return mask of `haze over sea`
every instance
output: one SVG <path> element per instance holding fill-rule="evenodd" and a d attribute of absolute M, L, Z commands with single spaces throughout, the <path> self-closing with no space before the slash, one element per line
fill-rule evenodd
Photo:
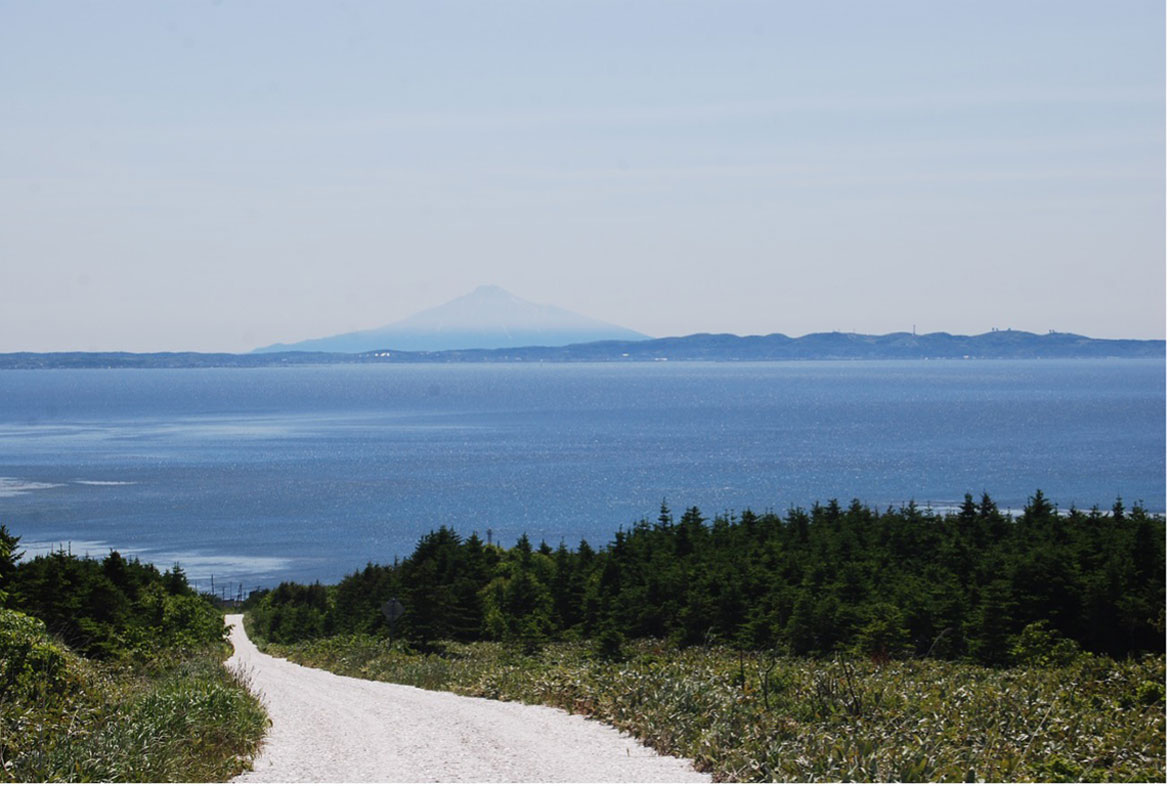
<path fill-rule="evenodd" d="M 872 506 L 954 506 L 965 492 L 989 492 L 1002 508 L 1020 508 L 1038 487 L 1062 507 L 1109 507 L 1117 497 L 1165 512 L 1165 361 L 1083 360 L 1077 361 L 868 361 L 862 362 L 392 365 L 238 369 L 0 371 L 0 518 L 32 554 L 62 543 L 99 557 L 112 547 L 165 567 L 177 560 L 204 589 L 212 573 L 218 586 L 267 586 L 284 579 L 335 581 L 369 561 L 387 562 L 410 553 L 421 534 L 444 524 L 509 546 L 525 531 L 536 542 L 604 545 L 618 528 L 656 515 L 663 498 L 677 511 L 695 504 L 707 515 L 750 508 L 761 511 L 855 497 Z"/>

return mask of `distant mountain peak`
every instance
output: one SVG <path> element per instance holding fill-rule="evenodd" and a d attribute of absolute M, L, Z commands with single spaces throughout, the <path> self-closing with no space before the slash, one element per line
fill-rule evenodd
<path fill-rule="evenodd" d="M 485 284 L 464 295 L 380 328 L 287 344 L 277 344 L 255 350 L 259 352 L 290 351 L 360 352 L 387 349 L 410 351 L 436 351 L 456 349 L 491 349 L 519 346 L 555 346 L 609 340 L 638 340 L 650 338 L 644 334 L 557 307 L 527 301 L 496 285 Z"/>
<path fill-rule="evenodd" d="M 483 284 L 464 297 L 476 296 L 483 297 L 500 297 L 515 298 L 516 296 L 503 288 L 496 285 L 488 284 Z"/>

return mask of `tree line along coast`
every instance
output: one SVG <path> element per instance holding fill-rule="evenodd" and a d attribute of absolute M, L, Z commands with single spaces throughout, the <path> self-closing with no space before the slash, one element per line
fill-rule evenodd
<path fill-rule="evenodd" d="M 718 642 L 740 648 L 822 656 L 845 652 L 881 660 L 921 656 L 1007 666 L 1043 647 L 1066 660 L 1080 650 L 1115 657 L 1165 650 L 1164 518 L 1118 501 L 1111 510 L 1060 511 L 1038 491 L 1019 515 L 1004 514 L 986 494 L 978 502 L 969 495 L 956 511 L 940 513 L 909 506 L 879 511 L 856 502 L 757 514 L 749 510 L 707 518 L 691 507 L 676 519 L 664 504 L 659 518 L 621 529 L 605 547 L 532 544 L 525 535 L 511 549 L 484 543 L 475 533 L 465 538 L 445 526 L 422 537 L 412 555 L 391 565 L 370 564 L 333 586 L 288 583 L 253 594 L 246 604 L 253 629 L 268 642 L 285 643 L 338 634 L 391 632 L 381 606 L 393 597 L 406 609 L 395 624 L 395 636 L 421 649 L 441 641 L 499 640 L 531 647 L 555 639 L 591 639 L 616 652 L 625 640 L 654 637 L 681 646 Z"/>

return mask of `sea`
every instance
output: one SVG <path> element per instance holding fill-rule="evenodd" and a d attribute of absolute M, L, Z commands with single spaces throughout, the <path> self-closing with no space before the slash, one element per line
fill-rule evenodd
<path fill-rule="evenodd" d="M 1003 510 L 1020 510 L 1038 489 L 1063 508 L 1110 508 L 1116 498 L 1163 514 L 1166 509 L 1165 360 L 923 361 L 392 364 L 285 368 L 0 370 L 0 521 L 19 537 L 27 556 L 58 549 L 100 558 L 113 549 L 166 568 L 178 563 L 200 589 L 232 594 L 289 580 L 333 582 L 371 562 L 386 564 L 410 554 L 421 536 L 443 525 L 509 547 L 525 532 L 534 543 L 601 546 L 642 518 L 656 519 L 664 501 L 676 514 L 697 505 L 706 517 L 858 500 L 879 510 L 909 504 L 945 511 L 986 490 Z"/>

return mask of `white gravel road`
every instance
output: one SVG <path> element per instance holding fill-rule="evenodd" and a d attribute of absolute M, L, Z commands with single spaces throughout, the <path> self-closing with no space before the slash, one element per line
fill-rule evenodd
<path fill-rule="evenodd" d="M 272 726 L 252 771 L 243 773 L 235 781 L 292 782 L 684 782 L 709 781 L 685 760 L 661 756 L 611 727 L 551 708 L 475 698 L 335 675 L 260 653 L 244 632 L 241 615 L 227 615 L 235 653 L 227 662 L 230 667 L 242 669 L 272 718 Z"/>

